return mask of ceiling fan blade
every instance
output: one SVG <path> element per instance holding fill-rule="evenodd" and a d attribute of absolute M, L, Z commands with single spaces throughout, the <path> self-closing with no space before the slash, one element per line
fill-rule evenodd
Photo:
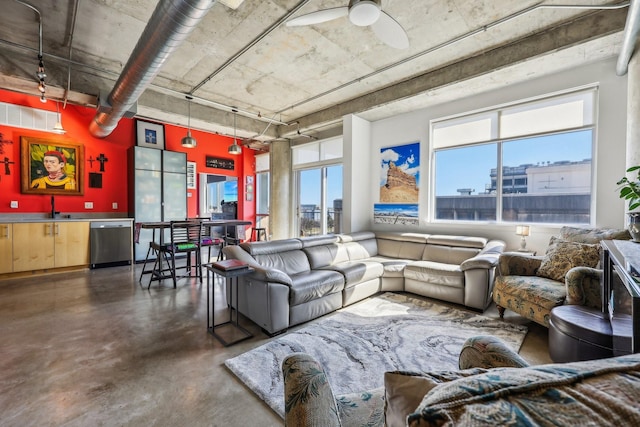
<path fill-rule="evenodd" d="M 371 27 L 378 38 L 383 42 L 391 47 L 398 49 L 405 49 L 409 47 L 409 40 L 407 34 L 400 24 L 388 14 L 383 11 L 381 11 L 380 17 Z"/>
<path fill-rule="evenodd" d="M 317 24 L 333 20 L 348 15 L 349 7 L 337 7 L 309 13 L 292 19 L 286 22 L 286 26 L 301 26 Z"/>

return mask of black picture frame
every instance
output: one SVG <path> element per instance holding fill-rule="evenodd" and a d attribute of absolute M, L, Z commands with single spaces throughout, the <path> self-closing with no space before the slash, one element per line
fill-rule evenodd
<path fill-rule="evenodd" d="M 164 124 L 140 120 L 136 120 L 136 145 L 151 148 L 163 150 L 165 149 L 165 135 Z"/>

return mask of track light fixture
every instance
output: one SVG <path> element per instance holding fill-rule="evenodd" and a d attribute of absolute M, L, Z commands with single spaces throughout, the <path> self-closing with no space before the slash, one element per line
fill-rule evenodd
<path fill-rule="evenodd" d="M 238 155 L 242 153 L 242 148 L 237 144 L 236 133 L 236 120 L 237 112 L 234 108 L 234 110 L 232 110 L 234 114 L 234 137 L 233 144 L 228 147 L 228 153 L 234 155 Z"/>
<path fill-rule="evenodd" d="M 38 54 L 39 63 L 36 75 L 39 80 L 38 89 L 41 94 L 40 99 L 41 102 L 45 103 L 46 99 L 45 95 L 46 89 L 45 78 L 47 77 L 43 61 L 43 56 Z"/>
<path fill-rule="evenodd" d="M 191 101 L 193 98 L 187 94 L 186 98 L 188 101 L 188 127 L 187 134 L 186 136 L 182 138 L 181 143 L 182 147 L 188 148 L 192 148 L 196 147 L 197 143 L 196 139 L 191 136 L 190 125 L 190 111 Z"/>

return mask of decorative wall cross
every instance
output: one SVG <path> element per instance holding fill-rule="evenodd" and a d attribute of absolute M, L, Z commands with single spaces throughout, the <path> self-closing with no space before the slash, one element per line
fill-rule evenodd
<path fill-rule="evenodd" d="M 97 160 L 95 159 L 91 156 L 90 155 L 89 159 L 86 160 L 90 163 L 90 168 L 92 168 L 94 160 L 95 161 Z"/>
<path fill-rule="evenodd" d="M 4 160 L 1 162 L 0 163 L 3 163 L 5 167 L 5 175 L 10 175 L 10 170 L 9 166 L 10 164 L 14 164 L 16 162 L 10 161 L 8 157 L 4 157 Z"/>
<path fill-rule="evenodd" d="M 100 154 L 96 159 L 100 164 L 100 172 L 105 172 L 104 165 L 108 160 L 109 159 L 105 157 L 104 153 L 100 153 Z"/>

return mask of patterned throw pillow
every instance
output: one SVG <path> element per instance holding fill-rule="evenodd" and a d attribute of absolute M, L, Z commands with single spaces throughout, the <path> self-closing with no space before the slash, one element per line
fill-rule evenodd
<path fill-rule="evenodd" d="M 551 237 L 550 243 L 543 260 L 536 274 L 540 277 L 544 277 L 559 281 L 564 281 L 565 275 L 570 269 L 577 266 L 596 267 L 600 259 L 599 244 L 588 244 L 566 241 L 555 237 Z"/>

